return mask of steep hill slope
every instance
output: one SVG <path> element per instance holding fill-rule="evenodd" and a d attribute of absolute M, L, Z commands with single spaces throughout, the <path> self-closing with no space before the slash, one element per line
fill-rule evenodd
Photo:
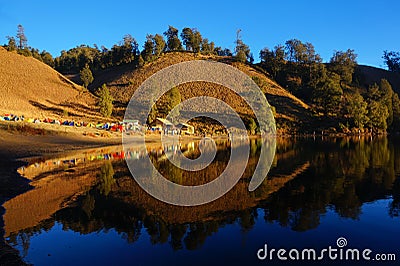
<path fill-rule="evenodd" d="M 251 77 L 256 81 L 265 94 L 270 104 L 276 108 L 276 116 L 277 122 L 281 128 L 289 127 L 293 129 L 298 129 L 305 126 L 311 119 L 311 115 L 309 106 L 281 87 L 266 75 L 251 66 L 235 62 L 226 57 L 209 56 L 199 55 L 195 57 L 190 53 L 175 52 L 165 54 L 156 60 L 145 65 L 144 67 L 136 69 L 132 66 L 126 66 L 118 67 L 95 73 L 95 80 L 90 88 L 93 90 L 99 87 L 104 83 L 109 87 L 115 99 L 121 103 L 118 115 L 122 117 L 124 113 L 124 107 L 129 101 L 134 92 L 140 85 L 144 81 L 149 77 L 158 71 L 171 65 L 192 60 L 212 60 L 227 63 L 237 68 Z M 205 95 L 221 99 L 229 104 L 240 113 L 246 115 L 251 115 L 251 113 L 240 97 L 226 88 L 220 85 L 203 82 L 191 82 L 178 86 L 183 100 L 201 95 Z"/>
<path fill-rule="evenodd" d="M 0 46 L 0 114 L 6 113 L 10 113 L 41 118 L 47 117 L 58 117 L 63 115 L 67 111 L 70 116 L 87 117 L 94 117 L 98 114 L 94 106 L 95 102 L 95 98 L 89 93 L 83 91 L 82 87 L 75 84 L 45 64 L 31 57 L 25 57 L 12 52 L 8 52 Z"/>
<path fill-rule="evenodd" d="M 369 66 L 362 65 L 358 65 L 355 71 L 355 75 L 359 82 L 361 86 L 366 87 L 367 87 L 371 84 L 375 83 L 379 84 L 380 80 L 384 79 L 388 80 L 392 87 L 394 91 L 400 94 L 400 73 L 391 72 L 383 69 Z"/>

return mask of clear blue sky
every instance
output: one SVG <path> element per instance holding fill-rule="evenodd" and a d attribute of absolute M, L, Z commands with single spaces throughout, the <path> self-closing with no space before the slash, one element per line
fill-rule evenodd
<path fill-rule="evenodd" d="M 87 1 L 83 0 L 61 1 L 6 1 L 0 0 L 0 45 L 7 42 L 5 35 L 15 36 L 18 23 L 23 25 L 30 46 L 51 52 L 54 56 L 58 56 L 61 50 L 67 50 L 81 44 L 86 44 L 110 47 L 121 40 L 124 35 L 128 33 L 135 37 L 141 48 L 147 33 L 152 34 L 164 32 L 170 24 L 180 30 L 184 27 L 196 27 L 202 35 L 220 46 L 232 49 L 237 29 L 242 29 L 242 38 L 250 47 L 257 61 L 259 51 L 264 47 L 270 48 L 291 38 L 295 38 L 312 43 L 324 61 L 328 61 L 334 50 L 354 49 L 358 56 L 358 63 L 383 67 L 382 56 L 384 50 L 400 51 L 399 16 L 400 0 L 383 0 L 377 1 L 365 0 L 325 1 L 321 0 L 301 1 L 239 1 L 209 1 Z"/>

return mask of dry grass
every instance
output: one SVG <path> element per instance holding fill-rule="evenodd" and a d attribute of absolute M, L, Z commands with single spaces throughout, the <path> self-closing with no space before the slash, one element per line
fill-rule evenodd
<path fill-rule="evenodd" d="M 97 73 L 95 76 L 95 82 L 93 85 L 93 89 L 100 86 L 104 83 L 109 87 L 115 99 L 119 100 L 122 104 L 118 113 L 122 117 L 124 113 L 124 105 L 128 103 L 135 90 L 148 78 L 158 71 L 171 65 L 192 60 L 213 60 L 229 64 L 237 68 L 251 77 L 256 77 L 265 84 L 262 89 L 271 105 L 275 107 L 277 112 L 276 118 L 281 122 L 294 124 L 300 124 L 311 119 L 311 115 L 309 106 L 280 86 L 266 75 L 260 71 L 248 65 L 235 62 L 226 57 L 210 56 L 199 55 L 195 57 L 190 53 L 182 53 L 174 52 L 162 55 L 161 57 L 139 69 L 134 69 L 133 66 L 126 66 L 118 67 Z M 191 82 L 179 86 L 183 100 L 200 95 L 211 96 L 223 100 L 233 107 L 240 114 L 248 115 L 252 114 L 247 105 L 234 93 L 222 86 L 205 82 Z"/>
<path fill-rule="evenodd" d="M 8 52 L 4 49 L 0 47 L 0 113 L 13 113 L 19 115 L 42 118 L 49 117 L 62 117 L 66 110 L 70 116 L 85 117 L 96 117 L 98 114 L 94 106 L 95 99 L 91 94 L 84 91 L 82 87 L 75 84 L 45 64 L 31 57 L 25 57 L 12 52 Z"/>

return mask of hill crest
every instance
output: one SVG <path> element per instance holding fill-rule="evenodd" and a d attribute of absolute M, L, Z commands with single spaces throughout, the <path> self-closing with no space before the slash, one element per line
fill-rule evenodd
<path fill-rule="evenodd" d="M 0 95 L 0 113 L 12 113 L 16 115 L 21 115 L 40 118 L 51 117 L 60 117 L 67 113 L 71 116 L 84 117 L 96 117 L 98 114 L 94 106 L 95 102 L 95 98 L 89 93 L 85 93 L 83 88 L 70 80 L 47 65 L 32 57 L 26 57 L 13 52 L 9 52 L 0 47 Z"/>

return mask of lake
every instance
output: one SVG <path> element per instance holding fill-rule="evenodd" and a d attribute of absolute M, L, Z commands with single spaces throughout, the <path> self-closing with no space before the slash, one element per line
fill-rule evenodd
<path fill-rule="evenodd" d="M 194 207 L 183 207 L 166 204 L 147 194 L 131 176 L 125 160 L 134 160 L 140 167 L 145 151 L 133 149 L 127 152 L 114 147 L 108 147 L 69 154 L 62 154 L 52 158 L 31 158 L 28 166 L 19 169 L 20 174 L 32 180 L 33 189 L 8 201 L 4 205 L 6 212 L 4 216 L 6 241 L 19 251 L 24 261 L 37 265 L 259 265 L 299 265 L 294 249 L 299 250 L 300 257 L 303 249 L 315 249 L 318 257 L 321 250 L 330 246 L 338 250 L 347 248 L 363 250 L 371 249 L 370 259 L 376 261 L 376 255 L 389 260 L 392 254 L 396 255 L 397 262 L 387 261 L 383 265 L 397 265 L 400 258 L 400 138 L 318 138 L 282 138 L 277 140 L 275 157 L 267 178 L 254 192 L 248 192 L 248 185 L 257 163 L 260 151 L 260 140 L 254 139 L 242 145 L 250 145 L 250 157 L 242 178 L 227 194 L 212 202 Z M 226 167 L 231 150 L 239 147 L 230 147 L 228 142 L 222 140 L 216 142 L 218 150 L 212 163 L 195 175 L 179 169 L 166 160 L 165 153 L 179 149 L 190 159 L 199 157 L 198 142 L 160 147 L 154 144 L 148 150 L 153 163 L 165 177 L 174 182 L 184 185 L 204 184 L 215 179 Z M 312 264 L 355 265 L 355 261 L 332 259 L 326 255 L 323 259 Z M 277 250 L 269 257 L 260 260 L 265 254 L 265 244 L 269 255 L 271 249 L 286 249 L 286 262 L 277 257 Z M 361 258 L 359 264 L 366 264 Z M 303 261 L 304 266 L 311 262 Z"/>

